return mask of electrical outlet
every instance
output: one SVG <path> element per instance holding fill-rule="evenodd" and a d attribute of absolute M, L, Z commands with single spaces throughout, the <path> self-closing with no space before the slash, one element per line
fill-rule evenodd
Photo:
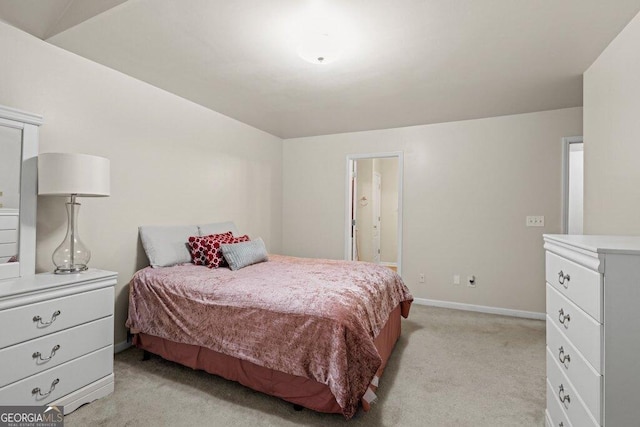
<path fill-rule="evenodd" d="M 420 275 L 419 273 L 419 283 L 425 283 L 425 276 L 422 272 Z"/>
<path fill-rule="evenodd" d="M 467 286 L 470 287 L 475 288 L 476 286 L 476 279 L 475 275 L 472 275 L 467 277 Z"/>
<path fill-rule="evenodd" d="M 526 219 L 526 226 L 529 227 L 544 227 L 544 216 L 527 216 Z"/>
<path fill-rule="evenodd" d="M 453 278 L 453 284 L 456 285 L 460 285 L 460 275 L 454 275 Z"/>

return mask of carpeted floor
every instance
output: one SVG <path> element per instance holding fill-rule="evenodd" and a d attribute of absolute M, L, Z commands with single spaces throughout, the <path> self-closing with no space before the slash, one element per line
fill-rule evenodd
<path fill-rule="evenodd" d="M 66 426 L 290 426 L 298 425 L 317 426 L 339 425 L 362 426 L 543 426 L 545 401 L 545 322 L 414 305 L 408 320 L 403 320 L 403 333 L 391 357 L 378 389 L 378 401 L 367 414 L 361 411 L 348 423 L 341 415 L 315 413 L 307 409 L 296 413 L 290 403 L 251 390 L 238 384 L 155 357 L 148 361 L 141 361 L 142 351 L 132 348 L 115 356 L 115 394 L 84 406 L 64 418 Z"/>

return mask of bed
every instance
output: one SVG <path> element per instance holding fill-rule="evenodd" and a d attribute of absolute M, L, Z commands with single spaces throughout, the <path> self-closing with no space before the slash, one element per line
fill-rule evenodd
<path fill-rule="evenodd" d="M 165 268 L 144 268 L 136 273 L 130 283 L 129 315 L 127 323 L 137 347 L 195 369 L 201 369 L 315 411 L 343 414 L 348 420 L 355 414 L 360 404 L 366 409 L 374 399 L 378 381 L 400 333 L 400 318 L 408 316 L 413 298 L 399 276 L 388 268 L 370 263 L 312 259 L 269 255 L 269 260 L 234 271 L 227 268 L 212 269 L 187 263 Z"/>

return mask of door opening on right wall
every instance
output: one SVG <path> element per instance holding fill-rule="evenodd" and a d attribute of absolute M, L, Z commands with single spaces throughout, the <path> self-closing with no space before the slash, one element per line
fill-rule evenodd
<path fill-rule="evenodd" d="M 563 232 L 566 234 L 583 234 L 583 207 L 584 185 L 584 145 L 582 137 L 568 137 L 563 139 Z"/>

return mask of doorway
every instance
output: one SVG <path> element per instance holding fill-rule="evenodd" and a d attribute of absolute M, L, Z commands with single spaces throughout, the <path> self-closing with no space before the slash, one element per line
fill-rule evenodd
<path fill-rule="evenodd" d="M 562 226 L 564 234 L 583 234 L 583 207 L 584 185 L 584 150 L 583 137 L 568 137 L 563 139 L 563 217 Z"/>
<path fill-rule="evenodd" d="M 352 155 L 347 156 L 347 208 L 345 226 L 345 259 L 350 260 L 371 262 L 389 267 L 400 274 L 402 269 L 402 192 L 403 158 L 401 152 Z"/>

